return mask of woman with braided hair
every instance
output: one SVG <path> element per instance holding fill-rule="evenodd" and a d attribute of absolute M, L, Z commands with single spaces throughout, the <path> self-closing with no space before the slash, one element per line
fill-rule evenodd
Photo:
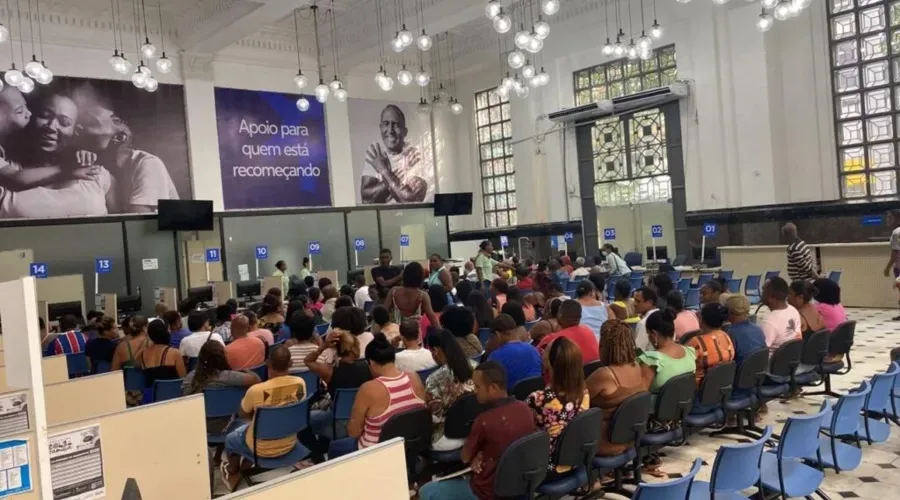
<path fill-rule="evenodd" d="M 603 323 L 600 333 L 600 361 L 605 365 L 594 371 L 586 381 L 592 407 L 600 408 L 604 415 L 604 431 L 601 435 L 597 456 L 611 456 L 623 453 L 634 444 L 610 444 L 608 431 L 612 416 L 623 400 L 634 394 L 648 390 L 648 385 L 642 376 L 641 369 L 636 359 L 635 345 L 631 328 L 623 321 L 612 319 Z"/>

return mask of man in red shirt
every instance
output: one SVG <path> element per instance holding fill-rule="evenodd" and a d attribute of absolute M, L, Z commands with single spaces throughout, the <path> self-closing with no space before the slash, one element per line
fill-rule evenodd
<path fill-rule="evenodd" d="M 530 275 L 530 271 L 525 267 L 521 266 L 516 268 L 516 273 L 517 281 L 516 286 L 521 290 L 525 291 L 529 291 L 533 290 L 534 283 Z"/>
<path fill-rule="evenodd" d="M 506 389 L 507 385 L 506 374 L 502 365 L 493 361 L 486 361 L 476 368 L 473 376 L 476 398 L 485 408 L 476 419 L 461 453 L 463 462 L 470 464 L 472 472 L 471 480 L 457 478 L 425 484 L 419 491 L 419 500 L 440 500 L 450 498 L 457 500 L 495 500 L 494 479 L 497 466 L 503 453 L 514 441 L 535 431 L 534 417 L 532 412 L 526 404 L 509 396 Z"/>
<path fill-rule="evenodd" d="M 565 337 L 574 342 L 581 350 L 583 361 L 586 364 L 599 359 L 599 342 L 591 329 L 584 325 L 580 324 L 582 312 L 582 305 L 575 300 L 564 300 L 560 306 L 557 318 L 560 330 L 544 337 L 539 343 L 537 347 L 541 352 L 548 348 L 552 341 L 560 337 Z"/>

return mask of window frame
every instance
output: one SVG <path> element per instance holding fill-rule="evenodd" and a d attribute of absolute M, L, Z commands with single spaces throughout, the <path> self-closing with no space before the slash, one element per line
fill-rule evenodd
<path fill-rule="evenodd" d="M 576 106 L 583 105 L 603 99 L 610 99 L 668 85 L 677 79 L 677 52 L 673 43 L 653 49 L 655 54 L 651 60 L 655 62 L 655 67 L 647 69 L 644 65 L 650 62 L 640 60 L 632 61 L 624 57 L 611 60 L 574 71 L 573 80 L 574 101 Z M 655 87 L 644 88 L 645 77 L 655 75 L 658 83 Z M 641 82 L 641 88 L 630 92 L 628 90 L 627 82 L 636 78 Z M 621 83 L 622 93 L 610 97 L 610 87 L 617 83 Z M 626 67 L 632 63 L 638 63 L 638 68 L 637 72 L 626 76 Z M 603 81 L 595 83 L 594 73 L 602 69 Z M 604 95 L 594 96 L 594 89 L 605 88 Z M 620 69 L 618 77 L 612 79 L 611 75 L 617 65 Z M 670 69 L 675 71 L 670 78 L 663 79 L 665 72 Z M 671 64 L 663 65 L 663 58 L 671 54 Z M 587 85 L 579 85 L 579 79 L 582 75 L 587 78 Z M 585 101 L 579 98 L 582 92 L 588 92 L 589 99 Z"/>
<path fill-rule="evenodd" d="M 517 201 L 515 185 L 515 168 L 514 157 L 511 143 L 512 139 L 511 103 L 508 97 L 504 98 L 495 94 L 493 88 L 475 92 L 473 105 L 474 113 L 475 136 L 478 154 L 478 163 L 484 224 L 484 228 L 497 228 L 517 225 Z M 492 137 L 483 142 L 481 138 L 481 131 L 486 129 L 489 134 L 492 126 L 500 126 L 500 137 L 496 139 Z M 503 190 L 494 190 L 489 193 L 486 186 L 498 180 L 504 184 Z M 493 109 L 499 110 L 499 121 L 492 121 L 490 116 Z M 503 154 L 495 157 L 493 151 L 496 144 L 501 146 Z M 500 196 L 506 197 L 506 208 L 500 208 L 498 203 Z M 489 158 L 485 158 L 481 150 L 486 146 L 491 153 Z M 502 162 L 502 172 L 498 173 L 495 168 L 497 160 Z M 490 175 L 485 175 L 485 163 L 491 164 Z M 482 124 L 478 117 L 483 114 L 487 122 Z M 493 202 L 493 208 L 489 208 L 488 201 L 489 197 Z M 501 220 L 505 215 L 506 223 L 502 225 Z M 482 97 L 485 105 L 478 105 Z M 504 119 L 504 105 L 507 111 Z M 510 180 L 512 180 L 512 189 L 510 189 Z M 503 129 L 508 128 L 508 135 Z"/>

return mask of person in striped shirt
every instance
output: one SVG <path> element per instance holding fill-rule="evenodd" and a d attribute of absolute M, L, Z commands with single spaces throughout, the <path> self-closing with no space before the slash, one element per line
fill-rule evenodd
<path fill-rule="evenodd" d="M 365 358 L 375 379 L 365 383 L 361 386 L 354 402 L 348 427 L 348 433 L 350 437 L 336 440 L 331 443 L 328 454 L 330 460 L 373 445 L 379 442 L 381 430 L 386 422 L 394 415 L 418 408 L 426 408 L 424 385 L 415 372 L 402 372 L 395 366 L 395 349 L 383 334 L 379 333 L 365 348 Z"/>
<path fill-rule="evenodd" d="M 84 352 L 87 340 L 85 335 L 78 329 L 77 318 L 73 315 L 63 315 L 59 321 L 59 325 L 61 333 L 54 341 L 52 345 L 52 352 L 57 355 L 64 354 L 71 354 Z"/>
<path fill-rule="evenodd" d="M 818 278 L 818 273 L 816 267 L 816 263 L 807 244 L 799 237 L 796 225 L 792 223 L 787 223 L 782 229 L 783 233 L 791 242 L 787 249 L 787 267 L 789 276 L 791 281 L 800 280 L 814 280 Z"/>

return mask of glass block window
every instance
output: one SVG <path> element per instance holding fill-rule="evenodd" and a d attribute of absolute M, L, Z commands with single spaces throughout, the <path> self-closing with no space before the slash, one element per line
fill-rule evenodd
<path fill-rule="evenodd" d="M 581 105 L 668 85 L 677 79 L 675 48 L 673 44 L 656 49 L 650 60 L 637 60 L 619 59 L 575 72 L 574 79 L 576 105 Z"/>
<path fill-rule="evenodd" d="M 596 206 L 612 206 L 667 201 L 671 196 L 671 184 L 668 167 L 665 117 L 661 109 L 655 108 L 627 115 L 608 117 L 597 121 L 592 128 L 592 147 L 595 178 L 594 192 Z"/>
<path fill-rule="evenodd" d="M 857 198 L 896 195 L 898 191 L 897 138 L 896 128 L 900 122 L 900 23 L 900 1 L 860 0 L 826 0 L 829 10 L 828 17 L 838 165 L 841 194 L 843 198 Z"/>
<path fill-rule="evenodd" d="M 475 102 L 477 138 L 479 154 L 485 224 L 486 228 L 512 226 L 517 224 L 517 203 L 515 190 L 515 168 L 513 158 L 512 138 L 509 99 L 498 96 L 494 91 L 486 90 L 475 94 Z"/>

